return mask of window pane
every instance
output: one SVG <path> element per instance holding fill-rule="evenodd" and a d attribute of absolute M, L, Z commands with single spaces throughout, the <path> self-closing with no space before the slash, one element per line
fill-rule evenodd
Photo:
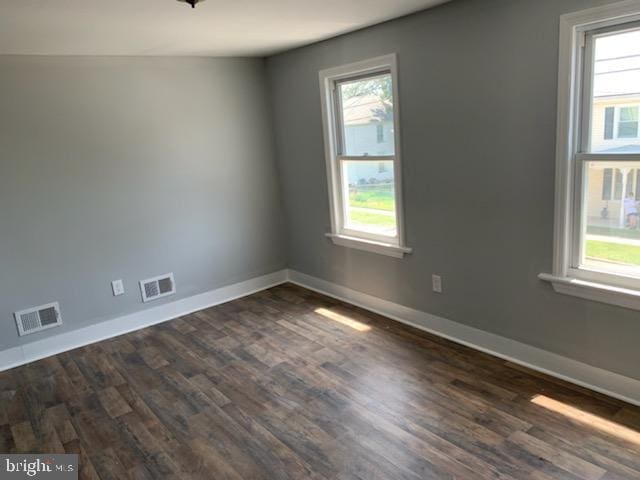
<path fill-rule="evenodd" d="M 591 152 L 613 154 L 640 153 L 640 131 L 638 118 L 640 103 L 640 29 L 595 38 L 595 55 L 591 135 Z"/>
<path fill-rule="evenodd" d="M 350 156 L 390 156 L 395 154 L 394 141 L 394 115 L 392 85 L 392 78 L 389 73 L 355 81 L 342 82 L 338 84 L 342 109 L 340 113 L 343 127 L 342 136 L 344 146 L 342 154 Z"/>
<path fill-rule="evenodd" d="M 343 198 L 348 199 L 345 203 L 345 211 L 344 216 L 345 228 L 384 236 L 395 237 L 397 233 L 395 192 L 394 183 L 394 161 L 377 162 L 361 161 L 342 161 Z"/>
<path fill-rule="evenodd" d="M 620 122 L 619 127 L 619 138 L 630 138 L 634 139 L 638 137 L 638 122 Z"/>
<path fill-rule="evenodd" d="M 620 110 L 620 122 L 638 122 L 638 107 L 622 107 Z"/>
<path fill-rule="evenodd" d="M 640 162 L 617 162 L 613 165 L 603 162 L 589 162 L 587 170 L 587 189 L 585 197 L 585 210 L 586 226 L 582 240 L 583 265 L 601 270 L 640 276 L 640 205 L 637 199 L 638 181 L 640 177 Z M 603 186 L 611 181 L 612 167 L 620 181 L 620 188 L 624 187 L 624 191 L 620 192 L 620 197 L 609 199 L 602 193 Z"/>

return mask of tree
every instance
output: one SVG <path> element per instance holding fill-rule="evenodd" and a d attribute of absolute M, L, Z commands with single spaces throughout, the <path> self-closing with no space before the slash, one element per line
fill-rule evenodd
<path fill-rule="evenodd" d="M 392 102 L 392 84 L 390 75 L 384 75 L 386 76 L 351 83 L 345 86 L 343 91 L 343 95 L 348 98 L 357 96 L 368 95 L 374 95 L 379 97 L 381 101 Z"/>
<path fill-rule="evenodd" d="M 384 106 L 384 110 L 378 109 L 375 112 L 375 116 L 380 118 L 380 120 L 386 120 L 390 118 L 393 112 L 393 103 L 392 80 L 390 75 L 385 75 L 380 77 L 363 80 L 351 83 L 344 86 L 342 92 L 343 99 L 346 100 L 356 97 L 365 96 L 376 96 Z"/>

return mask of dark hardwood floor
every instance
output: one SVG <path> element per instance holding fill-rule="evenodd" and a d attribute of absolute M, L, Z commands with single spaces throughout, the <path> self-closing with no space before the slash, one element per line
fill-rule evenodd
<path fill-rule="evenodd" d="M 81 479 L 360 479 L 564 479 L 640 479 L 640 409 L 458 345 L 292 285 L 285 285 L 166 323 L 0 373 L 0 452 L 80 453 Z"/>

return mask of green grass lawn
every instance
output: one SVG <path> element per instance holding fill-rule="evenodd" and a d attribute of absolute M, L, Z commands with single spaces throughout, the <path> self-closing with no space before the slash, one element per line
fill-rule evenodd
<path fill-rule="evenodd" d="M 640 246 L 616 244 L 607 242 L 588 240 L 586 247 L 586 256 L 593 259 L 633 265 L 640 265 Z"/>
<path fill-rule="evenodd" d="M 377 226 L 385 228 L 395 228 L 396 224 L 394 216 L 373 213 L 361 211 L 351 211 L 350 217 L 352 222 L 361 224 L 369 226 Z"/>
<path fill-rule="evenodd" d="M 355 190 L 350 191 L 350 206 L 357 207 L 389 211 L 395 211 L 395 201 L 393 189 L 393 185 L 389 184 L 380 184 L 378 185 L 368 185 L 356 187 Z"/>

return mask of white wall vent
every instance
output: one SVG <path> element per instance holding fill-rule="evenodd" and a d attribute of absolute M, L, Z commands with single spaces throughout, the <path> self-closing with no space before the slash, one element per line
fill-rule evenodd
<path fill-rule="evenodd" d="M 173 273 L 167 274 L 141 281 L 140 282 L 140 286 L 143 302 L 147 302 L 171 295 L 176 293 L 175 283 Z"/>
<path fill-rule="evenodd" d="M 58 302 L 52 303 L 16 312 L 14 314 L 20 336 L 26 335 L 62 325 L 62 318 L 60 312 L 60 308 Z"/>

